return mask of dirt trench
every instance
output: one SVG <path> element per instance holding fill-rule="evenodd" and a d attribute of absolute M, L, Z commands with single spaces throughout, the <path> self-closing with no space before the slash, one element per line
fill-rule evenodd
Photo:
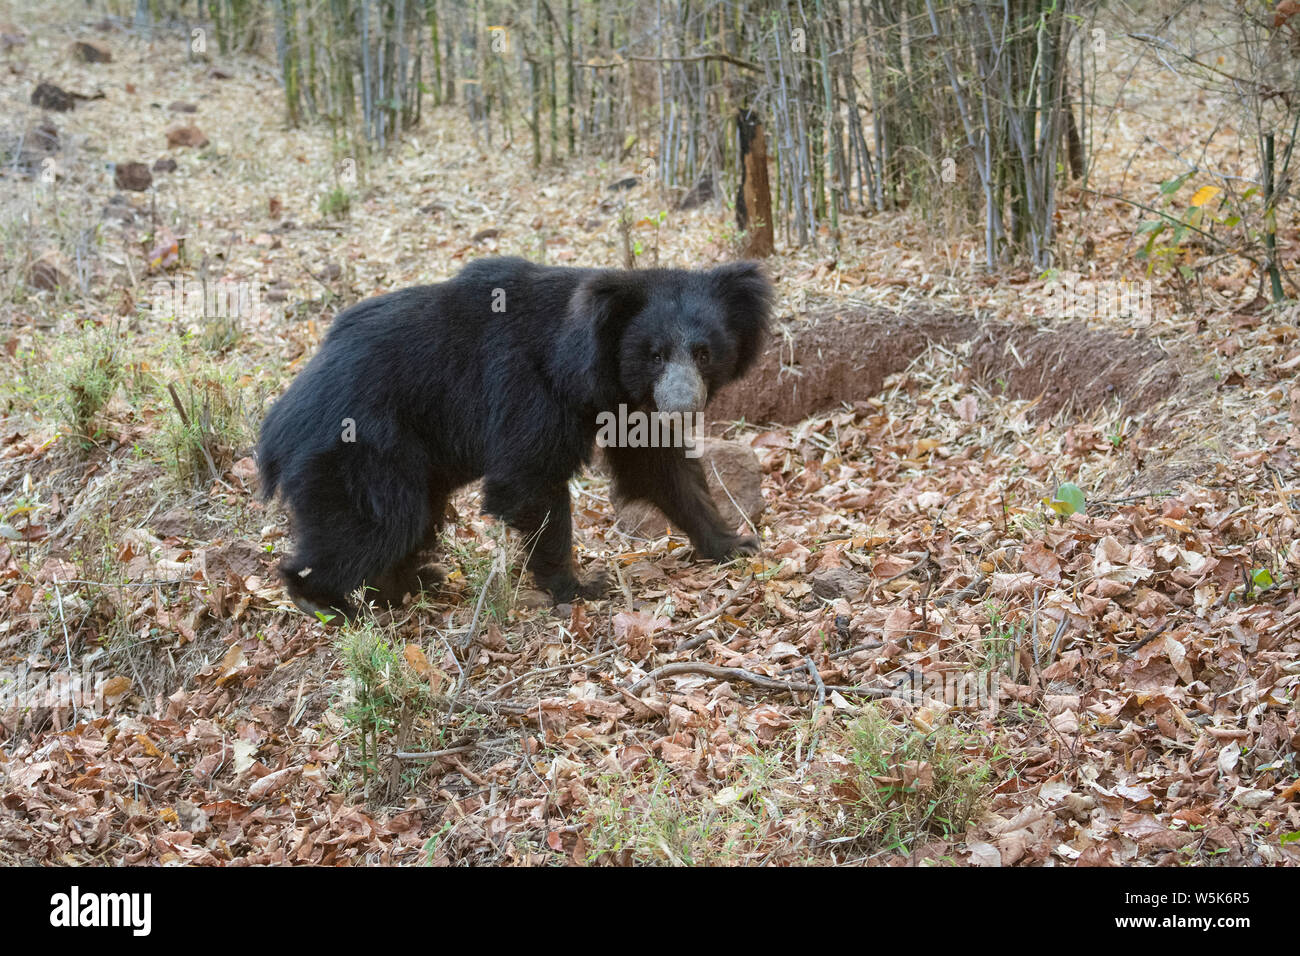
<path fill-rule="evenodd" d="M 1148 409 L 1173 393 L 1184 373 L 1178 360 L 1153 340 L 1142 335 L 1092 329 L 1081 323 L 1066 323 L 1050 328 L 1026 324 L 984 323 L 943 309 L 922 309 L 900 314 L 881 309 L 831 310 L 785 324 L 749 375 L 720 392 L 709 410 L 714 423 L 743 419 L 755 423 L 790 424 L 848 402 L 862 401 L 880 393 L 888 376 L 902 371 L 933 343 L 965 356 L 973 379 L 993 391 L 1020 399 L 1039 399 L 1033 417 L 1051 417 L 1061 412 L 1085 414 L 1110 401 L 1119 400 L 1131 414 Z"/>

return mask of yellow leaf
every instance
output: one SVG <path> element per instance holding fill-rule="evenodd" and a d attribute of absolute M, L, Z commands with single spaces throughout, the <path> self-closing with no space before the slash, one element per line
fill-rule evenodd
<path fill-rule="evenodd" d="M 1190 203 L 1192 207 L 1200 207 L 1212 199 L 1221 192 L 1220 188 L 1211 185 L 1207 185 L 1200 188 L 1193 196 Z"/>

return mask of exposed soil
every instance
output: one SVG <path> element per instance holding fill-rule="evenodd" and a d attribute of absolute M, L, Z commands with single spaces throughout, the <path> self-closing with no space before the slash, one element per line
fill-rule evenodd
<path fill-rule="evenodd" d="M 1040 399 L 1033 413 L 1039 417 L 1052 417 L 1060 411 L 1087 413 L 1108 402 L 1119 400 L 1130 414 L 1141 413 L 1173 395 L 1185 372 L 1177 358 L 1152 339 L 1137 334 L 1129 336 L 1110 330 L 1090 329 L 1080 322 L 1049 328 L 1004 325 L 985 327 L 971 343 L 970 367 L 977 381 L 1017 399 Z"/>
<path fill-rule="evenodd" d="M 1039 399 L 1034 417 L 1050 417 L 1061 411 L 1084 413 L 1116 398 L 1136 412 L 1169 395 L 1183 373 L 1175 358 L 1151 338 L 1088 328 L 1080 323 L 1067 323 L 1051 328 L 1005 323 L 986 324 L 943 309 L 897 313 L 878 308 L 848 312 L 840 310 L 822 313 L 789 325 L 775 338 L 751 374 L 722 393 L 710 408 L 715 421 L 739 420 L 790 424 L 840 404 L 864 400 L 882 391 L 886 378 L 901 371 L 934 344 L 969 355 L 969 367 L 975 382 L 1016 399 Z"/>

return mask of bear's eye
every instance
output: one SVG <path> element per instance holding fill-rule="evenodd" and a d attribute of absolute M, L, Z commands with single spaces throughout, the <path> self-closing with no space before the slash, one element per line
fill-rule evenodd
<path fill-rule="evenodd" d="M 650 357 L 653 364 L 657 366 L 662 365 L 664 361 L 664 354 L 660 351 L 656 350 L 652 352 Z"/>
<path fill-rule="evenodd" d="M 710 359 L 710 353 L 708 347 L 700 344 L 693 349 L 693 355 L 695 362 L 699 365 L 707 365 Z"/>

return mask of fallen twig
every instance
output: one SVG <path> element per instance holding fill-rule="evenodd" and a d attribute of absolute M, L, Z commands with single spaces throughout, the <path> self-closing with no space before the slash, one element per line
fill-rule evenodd
<path fill-rule="evenodd" d="M 412 752 L 398 751 L 395 755 L 398 759 L 409 760 L 430 760 L 465 752 L 475 749 L 476 744 L 466 744 L 460 746 L 425 752 Z"/>
<path fill-rule="evenodd" d="M 863 651 L 883 647 L 885 642 L 879 641 L 873 641 L 864 643 L 826 655 L 826 660 L 833 660 L 849 656 Z M 782 674 L 789 674 L 804 669 L 804 665 L 800 663 L 783 668 L 778 672 Z"/>
<path fill-rule="evenodd" d="M 667 664 L 655 669 L 629 688 L 633 695 L 661 678 L 690 673 L 698 673 L 720 680 L 739 680 L 764 689 L 777 691 L 813 693 L 819 690 L 862 696 L 882 698 L 890 696 L 894 692 L 892 688 L 849 687 L 782 680 L 739 668 L 714 665 L 697 662 L 681 662 Z"/>
<path fill-rule="evenodd" d="M 499 550 L 490 567 L 488 576 L 481 588 L 468 632 L 461 642 L 461 649 L 468 648 L 472 643 L 476 635 L 481 614 L 486 597 L 494 580 L 504 563 L 504 552 Z"/>
<path fill-rule="evenodd" d="M 883 586 L 908 575 L 919 569 L 928 563 L 930 559 L 928 552 L 924 557 L 911 566 L 887 578 L 882 579 L 878 582 Z"/>
<path fill-rule="evenodd" d="M 817 697 L 813 709 L 813 716 L 819 713 L 825 701 L 826 687 L 811 657 L 805 656 L 804 661 L 805 665 L 817 688 Z"/>
<path fill-rule="evenodd" d="M 951 604 L 968 597 L 978 596 L 986 588 L 990 576 L 981 572 L 978 577 L 962 589 L 939 597 L 933 602 L 936 607 Z"/>
<path fill-rule="evenodd" d="M 702 616 L 676 624 L 656 633 L 657 636 L 680 633 L 715 619 L 723 614 L 752 583 L 754 579 L 752 572 L 741 585 L 714 610 Z"/>
<path fill-rule="evenodd" d="M 538 708 L 538 701 L 519 702 L 515 701 L 505 701 L 465 700 L 449 697 L 434 697 L 434 703 L 439 707 L 446 706 L 449 713 L 477 713 L 490 716 L 528 716 Z"/>
<path fill-rule="evenodd" d="M 486 694 L 488 698 L 494 697 L 506 689 L 525 680 L 550 673 L 565 671 L 588 666 L 594 662 L 608 657 L 616 653 L 616 649 L 611 649 L 602 653 L 590 656 L 582 660 L 531 671 L 499 686 Z"/>
<path fill-rule="evenodd" d="M 718 635 L 712 630 L 708 630 L 687 639 L 680 644 L 673 650 L 676 654 L 695 649 Z"/>
<path fill-rule="evenodd" d="M 1139 641 L 1122 651 L 1126 656 L 1130 656 L 1162 634 L 1172 623 L 1172 618 L 1166 618 L 1164 622 L 1146 635 Z"/>

